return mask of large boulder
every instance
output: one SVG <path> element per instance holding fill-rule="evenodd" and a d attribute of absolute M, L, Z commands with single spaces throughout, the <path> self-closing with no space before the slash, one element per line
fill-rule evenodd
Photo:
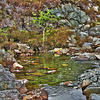
<path fill-rule="evenodd" d="M 91 94 L 89 98 L 89 100 L 100 100 L 100 95 L 95 94 Z"/>
<path fill-rule="evenodd" d="M 86 88 L 83 92 L 83 94 L 85 94 L 88 99 L 89 97 L 92 93 L 94 93 L 99 94 L 100 92 L 100 87 L 88 87 L 90 88 Z"/>

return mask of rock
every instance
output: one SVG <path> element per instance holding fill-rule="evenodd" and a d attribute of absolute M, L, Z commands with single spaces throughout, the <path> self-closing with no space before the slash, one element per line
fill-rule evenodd
<path fill-rule="evenodd" d="M 91 53 L 84 53 L 76 57 L 76 60 L 85 61 L 92 60 L 96 60 L 95 54 Z"/>
<path fill-rule="evenodd" d="M 90 95 L 90 94 L 94 93 L 99 94 L 100 92 L 100 87 L 90 87 L 86 88 L 83 92 L 83 94 L 85 94 L 88 99 Z"/>
<path fill-rule="evenodd" d="M 25 95 L 24 97 L 23 95 L 23 100 L 38 100 L 40 98 L 36 98 L 32 95 Z"/>
<path fill-rule="evenodd" d="M 90 21 L 90 19 L 88 15 L 86 15 L 86 13 L 82 11 L 77 7 L 75 5 L 67 4 L 63 5 L 65 4 L 62 4 L 61 7 L 59 7 L 54 9 L 54 14 L 59 17 L 63 17 L 63 21 L 62 18 L 59 22 L 61 25 L 61 23 L 68 27 L 80 27 L 78 26 L 87 22 L 88 23 L 91 22 Z M 88 30 L 90 26 L 89 25 L 89 24 L 86 25 L 88 26 L 86 26 L 82 29 L 87 30 Z"/>
<path fill-rule="evenodd" d="M 81 61 L 88 61 L 90 59 L 88 57 L 81 55 L 79 56 L 78 57 L 77 55 L 76 60 Z"/>
<path fill-rule="evenodd" d="M 57 53 L 54 54 L 55 57 L 59 57 L 61 55 Z"/>
<path fill-rule="evenodd" d="M 59 24 L 60 25 L 64 25 L 70 27 L 71 27 L 71 25 L 70 20 L 69 22 L 66 18 L 65 20 L 63 19 L 58 22 Z"/>
<path fill-rule="evenodd" d="M 78 21 L 72 20 L 70 20 L 71 25 L 75 27 L 78 27 L 79 24 Z"/>
<path fill-rule="evenodd" d="M 28 91 L 25 86 L 26 85 L 22 85 L 22 86 L 19 90 L 20 94 L 22 94 Z"/>
<path fill-rule="evenodd" d="M 55 47 L 54 52 L 59 52 L 63 49 L 61 48 L 56 48 Z"/>
<path fill-rule="evenodd" d="M 16 73 L 20 73 L 22 71 L 18 70 L 13 70 L 12 68 L 11 72 Z"/>
<path fill-rule="evenodd" d="M 100 46 L 100 38 L 94 37 L 93 40 L 95 46 Z"/>
<path fill-rule="evenodd" d="M 48 100 L 48 92 L 44 89 L 42 87 L 41 92 L 41 94 L 40 95 L 42 99 L 40 100 Z"/>
<path fill-rule="evenodd" d="M 66 54 L 69 50 L 66 48 L 64 49 L 62 49 L 61 52 L 62 54 Z"/>
<path fill-rule="evenodd" d="M 7 99 L 8 97 L 9 99 L 10 100 L 19 100 L 19 92 L 18 91 L 14 89 L 15 90 L 8 90 L 0 91 L 0 98 L 2 98 L 2 100 L 8 100 Z M 6 98 L 6 99 L 5 99 L 5 98 Z"/>
<path fill-rule="evenodd" d="M 95 94 L 91 94 L 89 97 L 89 100 L 100 100 L 100 95 Z"/>
<path fill-rule="evenodd" d="M 98 12 L 99 6 L 93 6 L 94 10 L 94 11 Z"/>
<path fill-rule="evenodd" d="M 21 52 L 20 57 L 25 57 L 27 55 L 23 53 L 22 54 Z"/>
<path fill-rule="evenodd" d="M 57 70 L 53 70 L 46 72 L 50 74 L 51 73 L 55 73 L 56 71 Z"/>
<path fill-rule="evenodd" d="M 69 81 L 68 82 L 64 82 L 59 84 L 60 85 L 62 85 L 69 86 L 67 85 L 72 83 L 73 82 Z"/>
<path fill-rule="evenodd" d="M 22 68 L 24 67 L 16 62 L 13 64 L 13 69 L 18 69 L 16 68 L 20 69 L 24 69 Z"/>
<path fill-rule="evenodd" d="M 85 50 L 90 49 L 93 47 L 90 47 L 94 44 L 86 42 L 85 42 L 82 47 L 82 49 L 87 49 Z"/>
<path fill-rule="evenodd" d="M 27 44 L 23 44 L 17 43 L 19 50 L 21 50 L 22 53 L 26 53 L 27 52 L 28 53 L 30 49 L 30 48 Z"/>
<path fill-rule="evenodd" d="M 93 27 L 89 30 L 89 35 L 96 36 L 100 36 L 100 25 L 95 25 L 97 26 Z"/>
<path fill-rule="evenodd" d="M 92 83 L 91 82 L 90 80 L 83 80 L 82 85 L 82 90 L 83 90 L 88 86 Z"/>
<path fill-rule="evenodd" d="M 15 58 L 10 54 L 8 53 L 5 53 L 2 57 L 4 63 L 5 61 L 6 66 L 8 67 L 12 67 L 13 63 L 16 62 Z"/>
<path fill-rule="evenodd" d="M 88 33 L 86 32 L 81 32 L 77 33 L 81 36 L 79 37 L 83 39 L 87 36 L 88 36 Z"/>
<path fill-rule="evenodd" d="M 95 50 L 95 52 L 100 53 L 100 47 L 97 47 Z"/>
<path fill-rule="evenodd" d="M 70 43 L 69 42 L 68 47 L 75 47 L 77 45 Z"/>
<path fill-rule="evenodd" d="M 90 27 L 90 25 L 88 24 L 86 25 L 84 25 L 81 29 L 81 31 L 87 31 Z M 88 34 L 87 33 L 87 35 L 88 35 Z"/>
<path fill-rule="evenodd" d="M 98 60 L 100 60 L 100 55 L 95 55 Z"/>
<path fill-rule="evenodd" d="M 81 48 L 79 47 L 71 47 L 69 48 L 69 52 L 79 53 L 77 52 L 81 51 Z"/>
<path fill-rule="evenodd" d="M 14 50 L 15 56 L 19 57 L 21 53 L 21 51 L 20 51 L 16 49 Z"/>

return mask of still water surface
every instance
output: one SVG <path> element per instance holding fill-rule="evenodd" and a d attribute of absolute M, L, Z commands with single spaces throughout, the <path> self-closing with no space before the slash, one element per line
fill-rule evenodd
<path fill-rule="evenodd" d="M 91 63 L 83 63 L 72 60 L 69 56 L 63 55 L 59 55 L 61 56 L 57 57 L 53 54 L 52 53 L 48 53 L 46 54 L 34 54 L 34 55 L 30 57 L 26 57 L 20 58 L 17 59 L 20 64 L 24 66 L 24 68 L 22 72 L 20 73 L 16 73 L 16 78 L 19 79 L 26 79 L 30 81 L 28 82 L 30 83 L 26 84 L 27 89 L 32 90 L 39 87 L 39 85 L 43 84 L 47 84 L 53 86 L 57 85 L 62 82 L 70 81 L 74 81 L 77 80 L 79 74 L 83 73 L 83 71 L 93 67 Z"/>

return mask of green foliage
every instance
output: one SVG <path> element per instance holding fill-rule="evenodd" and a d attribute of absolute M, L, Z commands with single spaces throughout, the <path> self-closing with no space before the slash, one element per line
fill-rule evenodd
<path fill-rule="evenodd" d="M 43 27 L 48 27 L 49 25 L 45 23 L 50 22 L 48 23 L 57 21 L 57 17 L 54 15 L 53 14 L 53 10 L 47 10 L 47 12 L 46 13 L 42 11 L 39 10 L 39 16 L 37 18 L 36 13 L 32 12 L 34 13 L 32 13 L 34 17 L 33 16 L 34 20 L 33 18 L 33 23 L 39 26 L 40 27 L 45 26 Z"/>
<path fill-rule="evenodd" d="M 2 43 L 7 40 L 7 30 L 9 29 L 2 30 L 0 27 L 0 43 Z"/>
<path fill-rule="evenodd" d="M 35 16 L 36 16 L 36 17 L 34 17 L 34 18 L 33 23 L 37 25 L 35 26 L 42 27 L 43 27 L 43 37 L 42 38 L 43 42 L 43 46 L 44 46 L 45 38 L 45 33 L 47 32 L 46 36 L 47 35 L 51 34 L 49 33 L 48 32 L 48 28 L 52 27 L 50 25 L 50 23 L 56 22 L 57 21 L 57 17 L 54 15 L 53 14 L 53 10 L 47 10 L 47 12 L 46 13 L 42 11 L 39 10 L 39 16 L 38 17 L 35 15 L 37 14 L 33 12 L 33 14 L 32 12 L 33 16 Z"/>

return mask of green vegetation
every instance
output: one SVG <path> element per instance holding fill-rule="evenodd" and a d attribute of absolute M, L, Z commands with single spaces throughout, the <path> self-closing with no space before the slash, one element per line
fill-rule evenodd
<path fill-rule="evenodd" d="M 52 23 L 50 24 L 57 22 L 57 18 L 54 14 L 53 16 L 53 10 L 47 10 L 47 12 L 46 13 L 42 11 L 39 11 L 39 17 L 34 17 L 33 21 L 34 25 L 35 23 L 37 27 L 37 25 L 41 28 L 43 28 L 43 46 L 44 48 L 45 36 L 45 32 L 47 36 L 48 35 L 51 34 L 49 32 L 49 28 L 50 28 L 54 27 L 49 24 Z M 33 13 L 33 16 L 36 16 L 36 13 Z"/>

